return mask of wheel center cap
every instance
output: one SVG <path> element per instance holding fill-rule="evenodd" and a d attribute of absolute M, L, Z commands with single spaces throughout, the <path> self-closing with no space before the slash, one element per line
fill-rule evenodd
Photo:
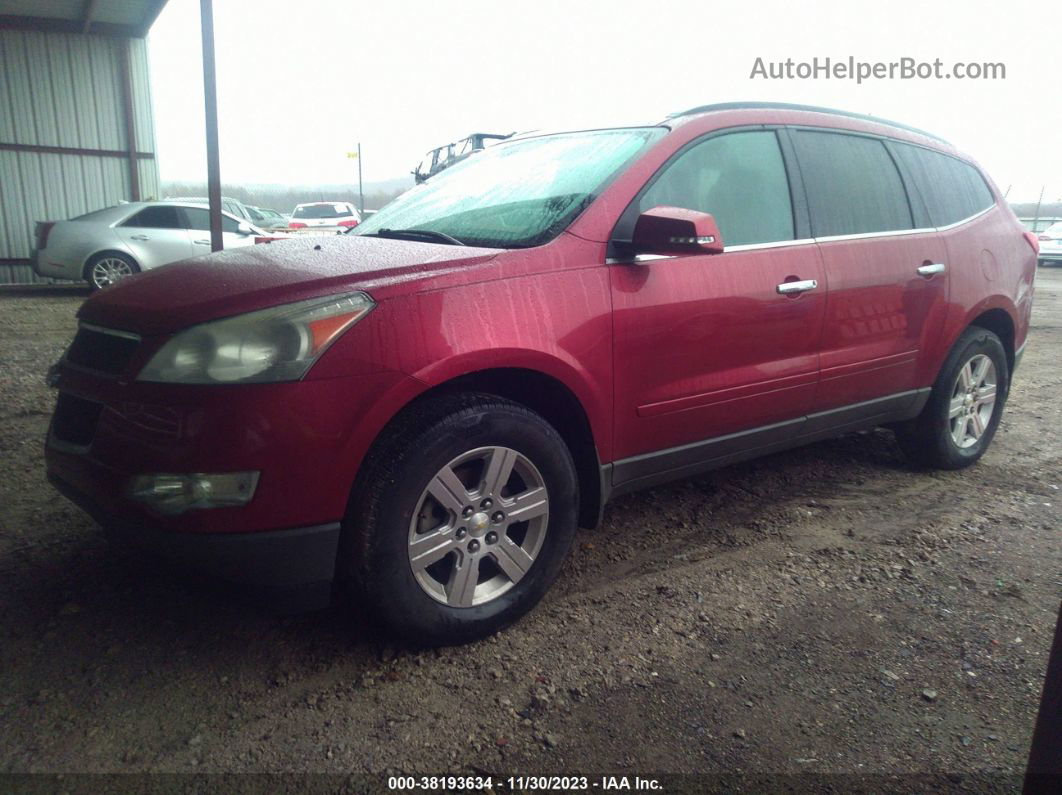
<path fill-rule="evenodd" d="M 474 536 L 479 536 L 485 533 L 490 523 L 490 519 L 487 513 L 482 511 L 474 514 L 469 518 L 468 522 L 469 532 Z"/>

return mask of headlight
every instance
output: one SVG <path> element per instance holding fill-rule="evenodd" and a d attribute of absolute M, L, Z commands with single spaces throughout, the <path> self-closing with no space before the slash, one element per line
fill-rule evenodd
<path fill-rule="evenodd" d="M 138 381 L 196 384 L 298 381 L 326 349 L 346 330 L 376 306 L 368 294 L 357 292 L 293 303 L 194 326 L 178 333 L 157 352 L 140 372 Z"/>

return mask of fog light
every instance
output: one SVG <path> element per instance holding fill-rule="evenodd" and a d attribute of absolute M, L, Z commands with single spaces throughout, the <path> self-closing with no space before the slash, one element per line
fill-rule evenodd
<path fill-rule="evenodd" d="M 211 474 L 205 473 L 140 475 L 132 478 L 127 492 L 130 498 L 144 503 L 163 514 L 178 514 L 189 510 L 239 506 L 247 504 L 254 495 L 259 476 L 259 471 Z"/>

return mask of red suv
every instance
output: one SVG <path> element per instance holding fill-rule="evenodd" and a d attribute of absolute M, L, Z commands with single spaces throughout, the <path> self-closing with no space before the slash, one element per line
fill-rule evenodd
<path fill-rule="evenodd" d="M 953 469 L 973 464 L 992 442 L 1029 327 L 1037 246 L 975 163 L 933 135 L 878 119 L 811 107 L 746 103 L 700 107 L 651 126 L 534 136 L 497 144 L 411 190 L 343 237 L 289 240 L 210 255 L 129 278 L 84 302 L 77 336 L 49 378 L 60 392 L 47 443 L 48 477 L 113 533 L 236 579 L 301 594 L 304 605 L 327 601 L 334 578 L 351 583 L 363 608 L 392 631 L 422 643 L 458 642 L 485 635 L 517 619 L 541 598 L 561 568 L 578 525 L 595 526 L 609 497 L 751 457 L 872 426 L 893 426 L 903 450 L 920 464 Z"/>

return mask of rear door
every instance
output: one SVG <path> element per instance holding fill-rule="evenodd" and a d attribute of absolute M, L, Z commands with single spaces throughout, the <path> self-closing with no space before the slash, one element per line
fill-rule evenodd
<path fill-rule="evenodd" d="M 758 128 L 713 134 L 690 145 L 664 166 L 622 216 L 613 239 L 628 240 L 638 213 L 659 206 L 675 206 L 712 213 L 718 222 L 726 251 L 617 263 L 610 267 L 614 310 L 615 446 L 617 461 L 613 482 L 636 481 L 656 472 L 677 471 L 726 455 L 729 447 L 755 447 L 795 435 L 812 403 L 818 371 L 817 351 L 826 300 L 820 255 L 797 221 L 778 135 L 774 130 Z M 782 295 L 779 284 L 804 281 L 809 289 Z M 730 440 L 719 437 L 750 431 Z"/>
<path fill-rule="evenodd" d="M 187 258 L 192 255 L 193 249 L 177 206 L 160 204 L 144 208 L 117 227 L 116 231 L 143 270 Z"/>
<path fill-rule="evenodd" d="M 944 244 L 922 211 L 914 211 L 901 173 L 883 138 L 801 127 L 790 131 L 804 181 L 812 231 L 822 255 L 828 289 L 821 352 L 821 381 L 815 400 L 816 411 L 823 412 L 851 407 L 854 420 L 897 411 L 915 403 L 914 389 L 921 386 L 918 366 L 923 353 L 932 349 L 942 331 L 948 293 L 947 259 Z"/>
<path fill-rule="evenodd" d="M 185 207 L 181 209 L 187 225 L 193 248 L 196 254 L 206 254 L 211 252 L 209 210 L 202 208 Z M 238 233 L 239 221 L 228 215 L 222 213 L 222 240 L 224 249 L 227 249 L 254 244 L 254 235 L 245 235 Z"/>

